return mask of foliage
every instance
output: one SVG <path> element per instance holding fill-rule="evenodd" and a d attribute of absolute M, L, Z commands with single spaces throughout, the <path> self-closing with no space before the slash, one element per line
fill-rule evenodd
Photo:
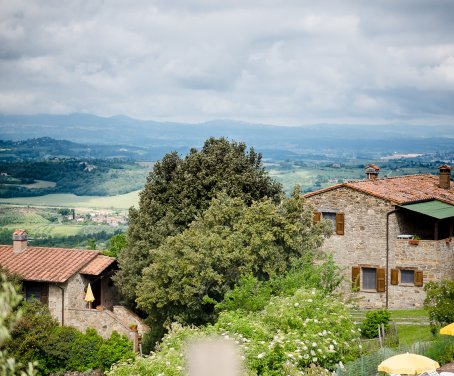
<path fill-rule="evenodd" d="M 321 245 L 325 228 L 323 223 L 313 226 L 311 218 L 312 210 L 304 202 L 298 191 L 294 196 L 284 200 L 277 206 L 270 199 L 254 202 L 249 207 L 239 198 L 231 198 L 223 194 L 213 200 L 212 204 L 204 214 L 192 223 L 189 229 L 174 237 L 170 237 L 158 248 L 150 252 L 153 263 L 143 271 L 143 277 L 136 290 L 138 306 L 158 322 L 169 322 L 176 321 L 189 324 L 202 324 L 212 321 L 214 317 L 213 305 L 223 300 L 224 294 L 238 283 L 242 275 L 252 274 L 262 281 L 283 274 L 302 257 L 312 258 L 317 248 Z"/>
<path fill-rule="evenodd" d="M 427 283 L 424 288 L 426 292 L 426 297 L 424 302 L 424 306 L 428 311 L 430 323 L 432 327 L 433 332 L 435 332 L 437 328 L 454 322 L 454 281 L 446 281 L 435 282 L 433 281 Z"/>
<path fill-rule="evenodd" d="M 252 312 L 261 310 L 268 304 L 272 296 L 292 296 L 300 287 L 311 288 L 316 288 L 327 294 L 331 294 L 342 281 L 342 275 L 340 269 L 333 261 L 331 256 L 326 256 L 320 255 L 320 261 L 325 257 L 322 263 L 315 265 L 310 257 L 303 257 L 295 263 L 290 270 L 282 275 L 277 276 L 267 281 L 262 281 L 251 275 L 243 276 L 233 290 L 228 291 L 224 296 L 224 300 L 214 306 L 218 312 L 226 310 L 230 311 L 235 310 L 241 310 L 247 312 Z"/>
<path fill-rule="evenodd" d="M 38 361 L 38 371 L 45 373 L 48 371 L 46 366 L 44 349 L 49 335 L 54 329 L 58 327 L 58 322 L 52 317 L 48 308 L 36 300 L 30 302 L 25 302 L 22 307 L 23 309 L 23 315 L 14 328 L 11 333 L 11 339 L 6 345 L 9 352 L 17 359 L 24 363 Z"/>
<path fill-rule="evenodd" d="M 369 338 L 374 338 L 378 337 L 378 325 L 384 324 L 385 331 L 388 328 L 390 319 L 390 312 L 385 309 L 380 310 L 374 310 L 367 312 L 366 317 L 361 326 L 361 330 L 364 337 Z"/>
<path fill-rule="evenodd" d="M 19 180 L 13 184 L 0 184 L 0 197 L 38 196 L 55 193 L 72 193 L 80 196 L 91 195 L 110 196 L 129 192 L 140 189 L 145 182 L 146 170 L 142 167 L 135 163 L 122 160 L 108 159 L 59 159 L 50 161 L 43 160 L 39 161 L 16 162 L 6 163 L 0 162 L 0 170 Z M 34 183 L 35 179 L 50 182 L 56 182 L 56 185 L 52 184 L 30 188 L 26 184 Z"/>
<path fill-rule="evenodd" d="M 11 331 L 15 324 L 20 319 L 21 313 L 17 308 L 22 298 L 21 297 L 17 290 L 17 286 L 12 283 L 4 272 L 0 270 L 0 374 L 6 376 L 15 376 L 13 375 L 30 376 L 35 375 L 34 364 L 30 363 L 26 366 L 16 360 L 8 351 L 5 347 L 5 342 L 11 339 Z"/>
<path fill-rule="evenodd" d="M 42 374 L 46 374 L 67 371 L 85 371 L 91 369 L 108 369 L 113 363 L 133 357 L 132 345 L 126 336 L 121 336 L 115 331 L 108 340 L 103 340 L 94 329 L 87 329 L 86 333 L 81 333 L 77 329 L 69 327 L 61 327 L 51 315 L 48 308 L 37 301 L 23 304 L 23 315 L 11 333 L 11 339 L 7 342 L 6 347 L 11 354 L 22 363 L 37 361 L 37 370 Z"/>
<path fill-rule="evenodd" d="M 435 360 L 441 364 L 441 365 L 449 363 L 454 361 L 454 338 L 451 336 L 447 336 L 443 335 L 441 336 L 437 336 L 436 339 L 432 342 L 430 346 L 426 351 L 425 355 L 430 358 Z"/>
<path fill-rule="evenodd" d="M 238 344 L 244 358 L 246 373 L 250 375 L 280 375 L 285 374 L 295 375 L 307 371 L 321 375 L 327 373 L 322 368 L 334 370 L 340 362 L 347 362 L 359 354 L 359 333 L 345 305 L 334 297 L 313 289 L 298 289 L 292 296 L 272 297 L 269 303 L 261 311 L 247 312 L 239 310 L 222 312 L 215 324 L 205 327 L 183 327 L 178 324 L 173 324 L 157 350 L 145 359 L 138 359 L 128 364 L 118 364 L 107 374 L 118 376 L 135 374 L 164 375 L 182 375 L 185 364 L 185 345 L 189 339 L 207 336 L 220 336 L 226 340 L 231 340 Z M 321 367 L 309 369 L 314 366 Z"/>
<path fill-rule="evenodd" d="M 278 201 L 282 192 L 281 186 L 270 178 L 263 167 L 260 155 L 251 148 L 248 152 L 245 143 L 230 142 L 223 138 L 219 139 L 209 138 L 204 144 L 201 150 L 191 149 L 190 153 L 183 159 L 175 152 L 165 155 L 162 160 L 155 164 L 140 195 L 139 209 L 131 208 L 129 214 L 128 247 L 119 256 L 120 269 L 116 276 L 116 282 L 124 295 L 131 302 L 135 301 L 137 288 L 144 269 L 151 266 L 156 253 L 150 254 L 149 249 L 158 249 L 168 236 L 174 236 L 185 230 L 193 220 L 207 209 L 212 201 L 221 191 L 232 197 L 240 197 L 248 206 L 252 201 L 268 197 Z"/>
<path fill-rule="evenodd" d="M 104 253 L 102 254 L 112 257 L 118 257 L 119 254 L 122 250 L 127 248 L 127 239 L 125 234 L 124 233 L 120 233 L 113 236 L 109 239 L 109 242 L 108 249 L 102 252 Z"/>

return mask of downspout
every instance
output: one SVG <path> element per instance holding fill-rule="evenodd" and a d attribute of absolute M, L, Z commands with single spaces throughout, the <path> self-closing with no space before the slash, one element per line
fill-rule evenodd
<path fill-rule="evenodd" d="M 389 301 L 389 219 L 390 215 L 395 213 L 400 209 L 398 208 L 387 213 L 386 218 L 386 279 L 385 283 L 386 289 L 386 309 L 388 309 Z"/>
<path fill-rule="evenodd" d="M 61 295 L 62 299 L 61 308 L 61 317 L 62 321 L 61 324 L 63 327 L 64 323 L 64 292 L 64 288 L 57 284 L 54 285 L 60 289 L 62 294 Z"/>

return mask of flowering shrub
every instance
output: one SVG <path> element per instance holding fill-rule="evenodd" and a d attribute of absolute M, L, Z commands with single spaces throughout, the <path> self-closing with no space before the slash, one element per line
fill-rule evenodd
<path fill-rule="evenodd" d="M 202 328 L 185 328 L 174 324 L 155 353 L 144 359 L 139 359 L 132 363 L 115 366 L 108 374 L 118 376 L 135 374 L 160 375 L 182 375 L 184 367 L 184 344 L 190 338 L 212 335 L 219 335 L 225 339 L 233 341 L 239 346 L 244 358 L 245 373 L 249 375 L 296 375 L 308 371 L 314 374 L 324 374 L 325 369 L 334 370 L 340 362 L 349 361 L 359 354 L 359 333 L 347 309 L 340 301 L 317 290 L 299 289 L 294 295 L 285 297 L 273 297 L 263 310 L 255 312 L 233 311 L 223 311 L 214 325 Z"/>

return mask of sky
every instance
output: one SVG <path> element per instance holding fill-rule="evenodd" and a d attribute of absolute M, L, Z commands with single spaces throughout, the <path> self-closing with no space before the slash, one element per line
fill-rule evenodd
<path fill-rule="evenodd" d="M 158 0 L 130 1 L 0 0 L 0 114 L 69 113 L 80 112 L 106 116 L 122 114 L 147 120 L 197 122 L 215 119 L 232 119 L 264 124 L 293 125 L 324 123 L 363 124 L 401 123 L 454 125 L 454 0 L 385 0 L 375 1 L 353 0 L 222 0 Z"/>

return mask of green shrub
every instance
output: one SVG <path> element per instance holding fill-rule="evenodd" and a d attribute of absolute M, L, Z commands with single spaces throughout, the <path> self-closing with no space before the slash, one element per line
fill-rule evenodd
<path fill-rule="evenodd" d="M 108 370 L 113 363 L 135 357 L 132 351 L 132 344 L 126 336 L 121 336 L 114 331 L 111 337 L 105 341 L 94 329 L 87 329 L 86 333 L 81 333 L 77 329 L 69 327 L 61 327 L 51 315 L 48 308 L 37 301 L 23 303 L 23 315 L 11 333 L 11 338 L 5 345 L 9 353 L 16 358 L 18 362 L 25 364 L 36 361 L 38 362 L 37 369 L 40 374 L 45 374 L 69 371 L 86 371 L 92 369 Z"/>
<path fill-rule="evenodd" d="M 48 307 L 35 300 L 31 302 L 24 302 L 22 308 L 23 314 L 21 318 L 14 328 L 11 333 L 11 338 L 6 344 L 7 351 L 14 356 L 16 360 L 24 364 L 31 362 L 37 361 L 38 365 L 37 369 L 44 374 L 49 373 L 47 365 L 45 348 L 50 334 L 58 327 L 58 323 L 51 315 Z"/>
<path fill-rule="evenodd" d="M 243 276 L 233 290 L 228 291 L 224 296 L 224 300 L 215 306 L 217 312 L 236 310 L 241 310 L 247 312 L 255 312 L 263 309 L 270 301 L 272 296 L 291 296 L 299 289 L 303 287 L 308 288 L 315 288 L 322 291 L 327 294 L 332 293 L 341 282 L 342 278 L 339 267 L 334 262 L 331 256 L 327 256 L 320 265 L 314 265 L 311 256 L 300 260 L 293 264 L 292 268 L 281 276 L 277 276 L 267 281 L 260 281 L 258 278 L 251 275 Z"/>
<path fill-rule="evenodd" d="M 88 328 L 85 333 L 78 332 L 72 344 L 73 354 L 68 363 L 67 369 L 74 371 L 84 371 L 88 369 L 94 369 L 99 368 L 100 363 L 99 356 L 99 349 L 101 346 L 103 341 L 102 337 L 97 334 L 96 330 Z"/>
<path fill-rule="evenodd" d="M 136 357 L 132 350 L 132 345 L 127 337 L 118 333 L 114 331 L 109 339 L 105 340 L 101 345 L 98 351 L 99 355 L 98 357 L 99 361 L 99 368 L 103 370 L 107 370 L 115 363 Z"/>
<path fill-rule="evenodd" d="M 364 321 L 361 326 L 361 330 L 364 337 L 370 338 L 374 338 L 378 337 L 378 325 L 384 324 L 385 331 L 388 328 L 390 319 L 390 314 L 388 310 L 374 310 L 368 312 Z"/>
<path fill-rule="evenodd" d="M 429 318 L 433 332 L 435 333 L 440 326 L 443 326 L 454 322 L 454 281 L 447 281 L 433 282 L 431 281 L 426 284 L 424 288 L 426 292 L 426 298 L 424 302 L 424 307 L 428 310 Z"/>
<path fill-rule="evenodd" d="M 45 359 L 46 367 L 49 371 L 54 373 L 69 370 L 68 365 L 74 356 L 73 345 L 77 336 L 79 333 L 76 328 L 68 327 L 57 327 L 50 335 L 46 343 L 43 348 L 46 355 Z"/>
<path fill-rule="evenodd" d="M 454 361 L 454 338 L 450 336 L 446 336 L 442 335 L 437 337 L 431 344 L 427 350 L 425 355 L 435 360 L 441 364 L 441 365 L 449 363 Z"/>

